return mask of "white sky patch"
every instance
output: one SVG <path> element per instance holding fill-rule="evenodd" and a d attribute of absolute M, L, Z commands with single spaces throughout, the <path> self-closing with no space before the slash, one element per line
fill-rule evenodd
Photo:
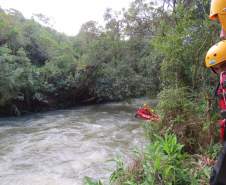
<path fill-rule="evenodd" d="M 114 11 L 118 11 L 124 8 L 128 8 L 130 3 L 134 0 L 0 0 L 0 5 L 3 9 L 7 9 L 12 8 L 18 10 L 27 18 L 31 18 L 32 14 L 36 14 L 40 13 L 52 19 L 50 23 L 54 23 L 53 26 L 57 31 L 63 32 L 69 35 L 76 35 L 78 32 L 82 24 L 90 20 L 94 20 L 103 25 L 103 16 L 106 9 L 109 8 L 113 9 Z"/>

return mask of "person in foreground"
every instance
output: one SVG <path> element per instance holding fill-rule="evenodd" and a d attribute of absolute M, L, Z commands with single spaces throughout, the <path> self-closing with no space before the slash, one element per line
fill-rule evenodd
<path fill-rule="evenodd" d="M 216 94 L 218 98 L 218 106 L 219 106 L 222 118 L 219 122 L 220 124 L 220 128 L 221 138 L 223 145 L 222 151 L 218 157 L 217 161 L 212 170 L 210 181 L 210 185 L 226 185 L 226 39 L 226 25 L 226 0 L 212 0 L 211 2 L 209 19 L 213 20 L 217 20 L 221 25 L 221 27 L 220 38 L 223 40 L 211 47 L 207 53 L 205 60 L 205 64 L 207 68 L 211 68 L 214 73 L 218 74 L 220 82 L 216 91 Z"/>
<path fill-rule="evenodd" d="M 205 60 L 205 64 L 207 68 L 211 68 L 214 73 L 218 74 L 219 79 L 220 81 L 215 93 L 218 99 L 218 106 L 219 106 L 222 118 L 219 122 L 220 124 L 220 128 L 221 138 L 223 145 L 222 151 L 221 152 L 216 163 L 213 168 L 210 180 L 210 185 L 226 185 L 226 40 L 222 41 L 220 41 L 220 42 L 211 47 L 207 53 Z"/>
<path fill-rule="evenodd" d="M 220 38 L 225 39 L 226 39 L 226 1 L 224 0 L 212 0 L 211 3 L 210 9 L 210 13 L 209 18 L 212 20 L 217 20 L 221 25 L 221 27 Z"/>

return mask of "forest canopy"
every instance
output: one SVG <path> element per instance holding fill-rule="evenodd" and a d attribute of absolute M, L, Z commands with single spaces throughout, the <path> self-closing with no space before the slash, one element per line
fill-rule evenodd
<path fill-rule="evenodd" d="M 128 98 L 150 95 L 156 95 L 165 89 L 186 87 L 192 91 L 198 92 L 211 88 L 207 71 L 203 67 L 203 59 L 206 51 L 216 40 L 216 34 L 217 24 L 208 21 L 209 0 L 194 1 L 190 0 L 165 0 L 158 6 L 151 1 L 135 0 L 130 4 L 129 8 L 116 12 L 108 8 L 104 14 L 105 26 L 100 26 L 96 21 L 89 21 L 83 24 L 78 34 L 74 37 L 70 37 L 56 31 L 50 27 L 39 24 L 34 18 L 27 19 L 17 10 L 0 10 L 0 114 L 19 115 L 27 112 L 53 108 L 61 108 L 73 106 L 80 104 L 124 100 Z M 44 15 L 35 15 L 41 19 L 48 22 Z"/>

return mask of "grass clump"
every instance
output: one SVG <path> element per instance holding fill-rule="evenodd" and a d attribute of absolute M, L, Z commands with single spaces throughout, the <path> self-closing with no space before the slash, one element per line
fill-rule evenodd
<path fill-rule="evenodd" d="M 85 177 L 84 180 L 84 185 L 103 185 L 103 184 L 99 179 L 98 181 L 94 180 L 93 179 L 89 177 Z"/>

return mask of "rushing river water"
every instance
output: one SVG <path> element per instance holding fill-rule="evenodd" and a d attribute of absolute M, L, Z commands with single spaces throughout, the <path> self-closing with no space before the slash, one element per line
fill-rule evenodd
<path fill-rule="evenodd" d="M 115 162 L 109 161 L 119 155 L 126 156 L 132 156 L 131 150 L 136 147 L 141 148 L 144 144 L 143 131 L 140 122 L 134 118 L 134 114 L 135 108 L 142 104 L 142 100 L 137 100 L 131 104 L 125 103 L 117 103 L 94 106 L 90 106 L 68 110 L 62 110 L 27 116 L 20 118 L 5 118 L 0 120 L 0 185 L 81 185 L 83 181 L 84 176 L 89 176 L 96 179 L 103 179 L 106 183 L 109 176 L 115 167 Z"/>

